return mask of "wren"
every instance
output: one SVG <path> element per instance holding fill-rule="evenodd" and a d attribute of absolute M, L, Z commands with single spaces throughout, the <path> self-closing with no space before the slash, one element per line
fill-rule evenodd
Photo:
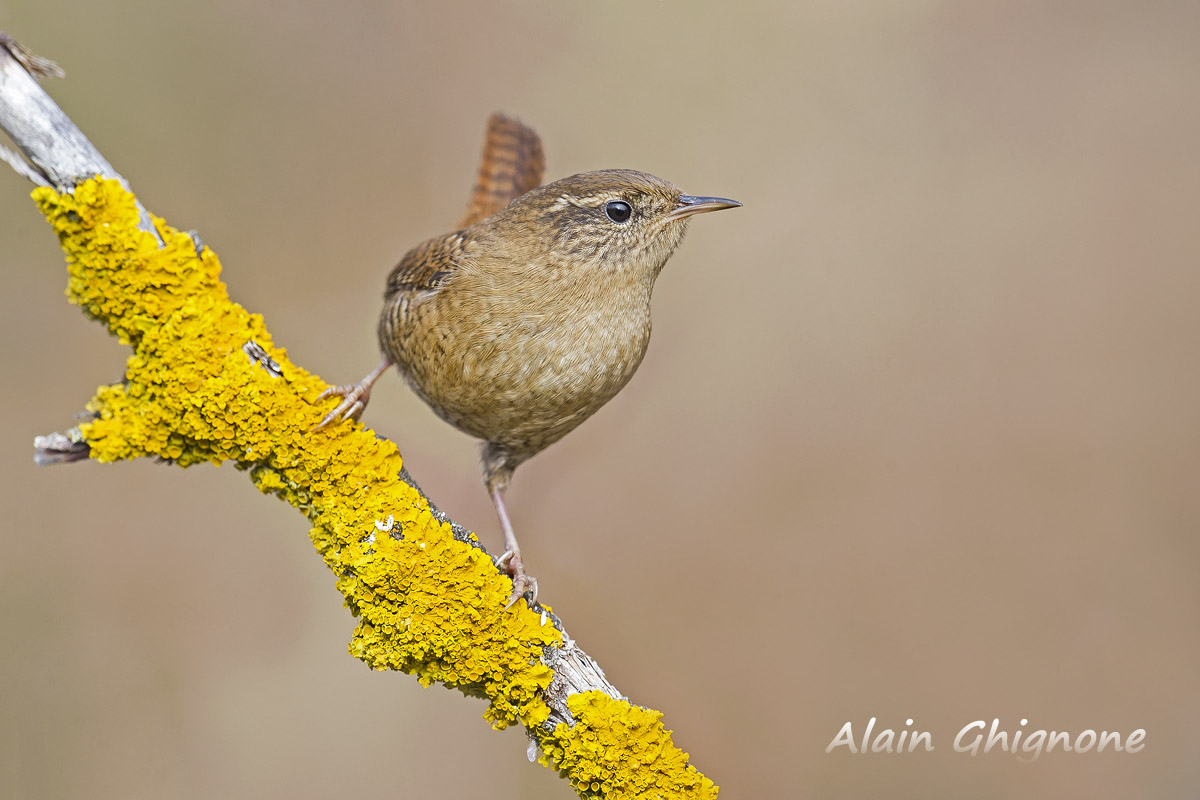
<path fill-rule="evenodd" d="M 685 235 L 691 216 L 741 205 L 730 199 L 686 195 L 672 183 L 639 171 L 618 169 L 582 173 L 539 187 L 544 163 L 538 135 L 517 121 L 495 114 L 490 121 L 471 209 L 459 230 L 428 240 L 409 251 L 389 275 L 378 330 L 383 361 L 359 383 L 329 388 L 318 399 L 340 395 L 344 400 L 315 427 L 361 415 L 374 383 L 389 366 L 396 365 L 416 394 L 444 420 L 482 441 L 483 477 L 503 529 L 505 552 L 497 562 L 514 580 L 509 606 L 528 592 L 536 601 L 537 581 L 525 573 L 522 557 L 503 497 L 516 467 L 569 433 L 626 386 L 643 359 L 651 333 L 650 300 L 656 278 Z"/>

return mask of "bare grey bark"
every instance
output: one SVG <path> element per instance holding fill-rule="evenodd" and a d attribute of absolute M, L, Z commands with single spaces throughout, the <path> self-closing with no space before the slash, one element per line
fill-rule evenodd
<path fill-rule="evenodd" d="M 35 180 L 34 173 L 59 191 L 72 191 L 77 183 L 99 175 L 118 180 L 126 189 L 130 189 L 128 183 L 109 163 L 40 86 L 34 75 L 61 75 L 62 71 L 52 62 L 34 55 L 18 44 L 8 35 L 0 31 L 0 125 L 29 160 L 24 169 L 17 166 L 10 151 L 4 159 L 25 177 Z M 159 238 L 149 215 L 139 201 L 140 227 Z"/>
<path fill-rule="evenodd" d="M 8 157 L 1 156 L 21 175 L 37 183 L 52 185 L 60 192 L 71 192 L 78 182 L 100 175 L 118 180 L 129 190 L 128 184 L 44 91 L 31 72 L 44 75 L 60 74 L 52 62 L 37 57 L 19 45 L 9 36 L 0 31 L 0 126 L 28 158 L 29 165 L 10 152 Z M 545 621 L 551 622 L 563 633 L 563 645 L 543 650 L 541 661 L 555 672 L 552 684 L 541 694 L 553 711 L 544 726 L 550 730 L 559 722 L 574 723 L 566 705 L 570 695 L 595 689 L 617 699 L 627 699 L 607 680 L 602 669 L 567 634 L 560 618 L 542 609 Z M 65 433 L 57 433 L 35 438 L 35 458 L 40 465 L 67 463 L 87 458 L 88 448 L 76 427 Z M 260 360 L 266 355 L 256 343 L 248 342 L 244 348 L 249 358 Z M 157 234 L 146 211 L 139 203 L 143 229 Z M 457 531 L 466 530 L 435 508 L 435 513 Z M 402 478 L 420 491 L 405 473 Z"/>
<path fill-rule="evenodd" d="M 90 453 L 90 449 L 78 427 L 73 427 L 64 433 L 57 432 L 42 436 L 37 436 L 34 441 L 35 457 L 35 463 L 39 466 L 47 466 L 86 459 Z"/>

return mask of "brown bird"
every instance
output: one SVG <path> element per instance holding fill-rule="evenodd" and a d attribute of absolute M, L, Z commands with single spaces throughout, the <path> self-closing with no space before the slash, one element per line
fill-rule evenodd
<path fill-rule="evenodd" d="M 389 276 L 378 331 L 384 360 L 359 383 L 328 388 L 319 399 L 336 395 L 345 399 L 315 427 L 361 415 L 375 380 L 394 363 L 416 393 L 445 421 L 482 440 L 484 481 L 500 520 L 506 551 L 498 561 L 514 580 L 509 606 L 530 590 L 536 600 L 537 581 L 526 574 L 503 496 L 516 467 L 555 442 L 594 413 L 626 385 L 642 361 L 651 333 L 650 298 L 657 275 L 682 240 L 692 215 L 741 205 L 724 198 L 689 196 L 665 180 L 634 170 L 605 170 L 578 174 L 535 189 L 542 172 L 542 149 L 536 133 L 517 122 L 495 114 L 491 120 L 472 206 L 461 230 L 428 240 L 409 251 Z"/>

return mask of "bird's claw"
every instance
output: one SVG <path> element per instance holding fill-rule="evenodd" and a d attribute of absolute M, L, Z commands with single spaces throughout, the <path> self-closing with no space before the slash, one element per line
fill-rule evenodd
<path fill-rule="evenodd" d="M 310 432 L 314 432 L 322 429 L 337 421 L 357 420 L 365 408 L 370 396 L 370 386 L 361 382 L 354 384 L 332 386 L 323 391 L 314 402 L 319 402 L 330 397 L 340 396 L 344 398 L 342 402 L 322 419 Z"/>
<path fill-rule="evenodd" d="M 512 578 L 513 590 L 505 608 L 510 609 L 520 599 L 528 594 L 528 600 L 530 607 L 537 602 L 538 592 L 538 584 L 537 579 L 525 573 L 519 550 L 508 550 L 499 557 L 496 562 L 498 568 L 502 569 Z"/>
<path fill-rule="evenodd" d="M 538 583 L 536 578 L 523 574 L 513 578 L 513 591 L 508 601 L 505 606 L 506 610 L 511 609 L 519 600 L 528 595 L 528 602 L 531 608 L 537 602 L 538 592 Z"/>

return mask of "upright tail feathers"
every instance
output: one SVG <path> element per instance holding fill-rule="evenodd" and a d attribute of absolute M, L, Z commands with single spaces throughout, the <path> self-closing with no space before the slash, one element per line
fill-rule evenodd
<path fill-rule="evenodd" d="M 513 199 L 541 185 L 545 164 L 544 154 L 540 138 L 534 130 L 518 120 L 496 112 L 489 119 L 476 183 L 468 212 L 460 224 L 465 227 L 494 214 L 501 210 Z"/>

